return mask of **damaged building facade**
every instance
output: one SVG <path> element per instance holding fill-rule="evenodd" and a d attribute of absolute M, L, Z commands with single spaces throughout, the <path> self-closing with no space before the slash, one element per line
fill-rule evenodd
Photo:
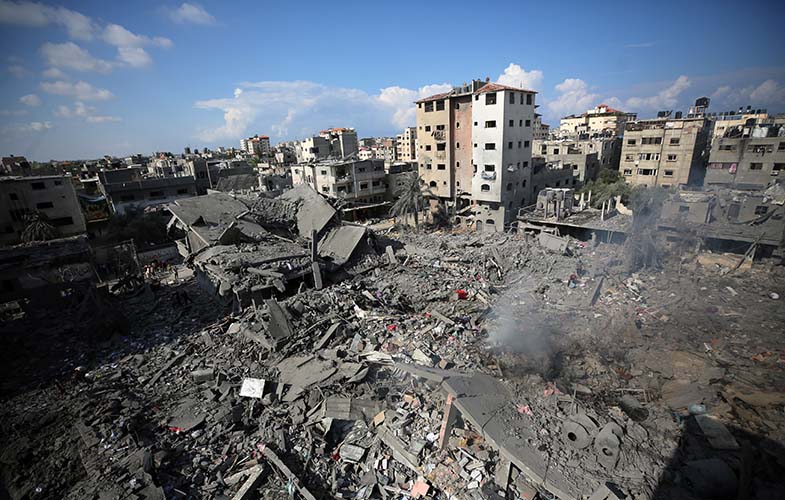
<path fill-rule="evenodd" d="M 785 183 L 785 124 L 758 124 L 729 129 L 724 135 L 716 138 L 712 145 L 704 182 L 705 187 L 717 186 L 741 189 L 763 189 L 774 183 Z"/>
<path fill-rule="evenodd" d="M 417 101 L 418 170 L 426 186 L 439 201 L 454 212 L 456 223 L 476 230 L 501 231 L 514 220 L 519 207 L 531 202 L 531 146 L 536 92 L 478 80 L 474 80 L 471 84 L 457 87 L 446 93 L 434 95 Z"/>

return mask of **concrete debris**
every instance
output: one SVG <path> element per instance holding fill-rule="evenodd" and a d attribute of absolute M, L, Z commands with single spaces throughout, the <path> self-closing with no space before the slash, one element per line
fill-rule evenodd
<path fill-rule="evenodd" d="M 368 228 L 340 223 L 337 211 L 312 189 L 297 188 L 278 198 L 221 195 L 209 202 L 180 200 L 172 210 L 175 230 L 182 231 L 193 275 L 133 296 L 114 297 L 109 305 L 128 318 L 127 328 L 116 328 L 103 341 L 79 336 L 80 323 L 65 314 L 9 321 L 2 386 L 0 477 L 10 498 L 324 499 L 588 499 L 595 500 L 716 497 L 763 498 L 781 486 L 785 453 L 775 442 L 785 439 L 782 326 L 785 314 L 769 293 L 785 294 L 783 269 L 729 274 L 697 274 L 682 257 L 673 267 L 630 274 L 623 269 L 616 248 L 547 234 L 375 233 Z"/>

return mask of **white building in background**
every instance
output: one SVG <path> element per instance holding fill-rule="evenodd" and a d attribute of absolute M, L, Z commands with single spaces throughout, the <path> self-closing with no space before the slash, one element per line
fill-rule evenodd
<path fill-rule="evenodd" d="M 320 136 L 329 142 L 330 148 L 330 155 L 336 158 L 343 159 L 357 154 L 359 149 L 358 137 L 354 128 L 331 128 L 320 132 Z"/>
<path fill-rule="evenodd" d="M 240 143 L 241 150 L 247 153 L 247 154 L 259 157 L 266 157 L 270 156 L 271 150 L 269 137 L 256 135 L 256 136 L 241 140 Z"/>
<path fill-rule="evenodd" d="M 295 154 L 298 163 L 306 163 L 330 157 L 330 144 L 328 140 L 320 136 L 313 136 L 295 143 Z"/>
<path fill-rule="evenodd" d="M 397 135 L 396 140 L 396 160 L 400 162 L 417 162 L 417 131 L 416 127 L 406 127 L 402 134 Z"/>
<path fill-rule="evenodd" d="M 622 136 L 624 132 L 627 121 L 634 121 L 638 116 L 634 113 L 629 113 L 614 109 L 605 104 L 600 104 L 580 115 L 572 115 L 562 118 L 560 122 L 559 133 L 563 136 L 609 134 L 617 136 Z"/>

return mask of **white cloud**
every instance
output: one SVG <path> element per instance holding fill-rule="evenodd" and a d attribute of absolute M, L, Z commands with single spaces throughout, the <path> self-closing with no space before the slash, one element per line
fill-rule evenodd
<path fill-rule="evenodd" d="M 201 140 L 209 142 L 238 139 L 249 130 L 268 131 L 274 136 L 281 138 L 292 135 L 301 137 L 329 126 L 354 126 L 366 134 L 385 133 L 415 124 L 415 99 L 450 90 L 451 86 L 447 84 L 430 85 L 415 89 L 392 87 L 381 89 L 377 95 L 359 89 L 327 86 L 308 81 L 264 81 L 254 83 L 245 83 L 233 90 L 232 97 L 196 101 L 195 106 L 200 109 L 223 111 L 224 124 L 204 131 L 199 134 Z"/>
<path fill-rule="evenodd" d="M 0 23 L 36 27 L 41 27 L 53 24 L 64 26 L 70 38 L 81 40 L 92 40 L 95 26 L 90 18 L 78 12 L 62 7 L 54 7 L 30 1 L 12 1 L 0 0 Z"/>
<path fill-rule="evenodd" d="M 109 72 L 112 68 L 113 64 L 108 61 L 93 57 L 90 53 L 72 42 L 66 42 L 61 44 L 49 43 L 45 43 L 41 48 L 41 53 L 48 65 L 61 68 L 67 68 L 82 71 L 95 71 L 103 73 Z"/>
<path fill-rule="evenodd" d="M 34 121 L 20 128 L 24 131 L 33 131 L 38 132 L 52 128 L 51 122 L 47 121 L 39 122 L 41 121 Z"/>
<path fill-rule="evenodd" d="M 30 74 L 30 73 L 24 66 L 17 64 L 11 64 L 7 69 L 10 74 L 17 78 L 22 78 Z"/>
<path fill-rule="evenodd" d="M 144 67 L 149 65 L 153 62 L 150 56 L 142 47 L 118 47 L 118 59 L 119 61 L 132 67 Z"/>
<path fill-rule="evenodd" d="M 597 104 L 600 96 L 590 92 L 587 83 L 581 79 L 573 78 L 568 78 L 554 88 L 560 93 L 555 99 L 548 102 L 547 107 L 556 117 L 560 117 L 572 114 L 584 112 Z"/>
<path fill-rule="evenodd" d="M 117 24 L 109 24 L 103 29 L 102 38 L 106 43 L 119 47 L 130 47 L 159 46 L 165 48 L 169 48 L 174 44 L 170 39 L 162 37 L 155 37 L 153 38 L 142 35 L 138 35 Z"/>
<path fill-rule="evenodd" d="M 713 99 L 720 99 L 728 95 L 731 91 L 731 87 L 727 85 L 726 85 L 718 87 L 710 96 Z"/>
<path fill-rule="evenodd" d="M 56 68 L 49 68 L 42 72 L 42 76 L 46 78 L 53 79 L 62 79 L 67 78 L 67 75 L 62 71 Z"/>
<path fill-rule="evenodd" d="M 497 78 L 497 82 L 501 84 L 532 90 L 539 90 L 543 79 L 543 72 L 539 70 L 526 71 L 518 64 L 510 63 L 503 73 Z"/>
<path fill-rule="evenodd" d="M 644 109 L 657 110 L 661 110 L 674 107 L 678 103 L 678 99 L 681 93 L 691 86 L 691 82 L 687 76 L 683 75 L 678 77 L 674 83 L 657 93 L 656 95 L 648 97 L 632 97 L 626 100 L 627 107 L 637 110 Z"/>
<path fill-rule="evenodd" d="M 29 94 L 22 96 L 18 101 L 28 106 L 35 107 L 40 106 L 42 102 L 40 98 L 35 94 Z"/>
<path fill-rule="evenodd" d="M 750 99 L 753 104 L 781 104 L 785 103 L 785 86 L 782 85 L 774 80 L 770 79 L 762 83 L 750 92 Z"/>
<path fill-rule="evenodd" d="M 178 23 L 184 23 L 201 24 L 206 25 L 215 23 L 215 18 L 199 5 L 188 3 L 182 3 L 178 8 L 169 12 L 169 15 L 172 20 Z"/>
<path fill-rule="evenodd" d="M 63 81 L 56 81 L 54 82 L 44 82 L 40 84 L 41 89 L 45 92 L 58 95 L 70 96 L 82 100 L 90 101 L 91 100 L 106 100 L 112 98 L 113 94 L 108 90 L 94 87 L 89 83 L 82 81 L 74 83 Z"/>
<path fill-rule="evenodd" d="M 118 122 L 122 121 L 121 118 L 115 116 L 101 115 L 97 115 L 95 107 L 87 105 L 80 101 L 75 101 L 73 108 L 63 105 L 58 106 L 54 114 L 59 117 L 69 118 L 73 117 L 77 118 L 81 118 L 90 123 L 97 123 Z"/>

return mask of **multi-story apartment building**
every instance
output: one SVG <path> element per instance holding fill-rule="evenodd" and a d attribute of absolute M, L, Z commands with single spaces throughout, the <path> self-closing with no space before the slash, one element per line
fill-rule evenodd
<path fill-rule="evenodd" d="M 350 157 L 357 154 L 359 149 L 358 137 L 354 128 L 331 128 L 320 132 L 320 137 L 324 138 L 329 143 L 330 151 L 330 156 L 341 159 Z"/>
<path fill-rule="evenodd" d="M 403 132 L 396 137 L 396 160 L 400 162 L 417 162 L 417 131 L 416 127 L 406 127 Z"/>
<path fill-rule="evenodd" d="M 738 135 L 734 133 L 736 129 L 731 129 L 729 134 L 714 141 L 712 145 L 704 183 L 705 187 L 716 186 L 725 186 L 740 189 L 763 189 L 776 182 L 785 183 L 785 132 L 785 125 L 771 123 L 745 128 L 748 132 Z"/>
<path fill-rule="evenodd" d="M 533 155 L 547 157 L 554 155 L 564 154 L 564 151 L 572 151 L 573 153 L 596 154 L 596 159 L 598 163 L 598 167 L 618 170 L 621 151 L 622 139 L 618 137 L 609 135 L 610 136 L 597 136 L 592 138 L 560 139 L 552 138 L 554 139 L 536 140 L 533 141 Z M 593 174 L 589 179 L 590 180 L 594 178 Z M 583 177 L 581 180 L 586 181 Z"/>
<path fill-rule="evenodd" d="M 0 244 L 11 245 L 19 243 L 21 235 L 28 222 L 28 215 L 35 211 L 45 215 L 49 224 L 55 227 L 58 237 L 72 236 L 86 232 L 86 224 L 75 189 L 69 177 L 65 176 L 32 176 L 26 177 L 0 176 Z"/>
<path fill-rule="evenodd" d="M 624 132 L 626 123 L 635 120 L 637 115 L 633 113 L 628 113 L 614 109 L 605 104 L 600 104 L 594 108 L 580 115 L 572 115 L 562 118 L 560 122 L 560 133 L 568 135 L 575 134 L 591 134 L 611 133 L 620 137 Z"/>
<path fill-rule="evenodd" d="M 396 151 L 394 147 L 390 147 L 380 143 L 378 143 L 371 146 L 365 146 L 361 147 L 357 155 L 358 159 L 362 160 L 375 159 L 381 160 L 387 163 L 391 163 L 395 161 L 396 157 Z"/>
<path fill-rule="evenodd" d="M 265 158 L 270 157 L 271 151 L 270 140 L 268 136 L 263 136 L 256 135 L 240 141 L 240 146 L 241 150 L 250 155 Z"/>
<path fill-rule="evenodd" d="M 533 140 L 543 140 L 548 138 L 550 130 L 550 126 L 546 124 L 542 123 L 542 114 L 535 113 L 533 124 Z"/>
<path fill-rule="evenodd" d="M 323 137 L 319 136 L 314 136 L 295 143 L 295 154 L 298 163 L 310 162 L 329 157 L 331 149 L 329 141 Z"/>
<path fill-rule="evenodd" d="M 707 116 L 711 121 L 712 128 L 711 135 L 711 143 L 714 144 L 717 140 L 722 138 L 728 131 L 758 123 L 763 123 L 769 120 L 770 117 L 766 109 L 753 109 L 748 105 L 746 109 L 741 107 L 736 111 L 731 111 L 707 114 Z"/>
<path fill-rule="evenodd" d="M 534 141 L 533 156 L 545 158 L 546 163 L 554 166 L 559 165 L 572 169 L 575 180 L 574 185 L 581 184 L 596 179 L 600 166 L 597 151 L 591 151 L 594 147 L 593 142 L 586 141 L 546 140 L 548 141 Z"/>
<path fill-rule="evenodd" d="M 506 225 L 514 221 L 519 207 L 531 201 L 531 146 L 536 92 L 475 79 L 471 84 L 454 88 L 449 92 L 417 100 L 418 170 L 425 184 L 437 198 L 456 214 L 455 222 L 475 229 L 502 231 Z"/>
<path fill-rule="evenodd" d="M 621 157 L 620 169 L 626 181 L 630 184 L 669 187 L 678 185 L 701 184 L 705 173 L 705 157 L 707 150 L 710 128 L 709 122 L 705 117 L 683 118 L 677 113 L 675 119 L 665 116 L 655 119 L 630 122 L 625 126 Z"/>
<path fill-rule="evenodd" d="M 328 197 L 344 199 L 348 201 L 363 203 L 378 203 L 383 202 L 387 191 L 386 176 L 383 160 L 365 160 L 361 161 L 353 160 L 325 160 L 317 162 L 290 166 L 293 185 L 307 183 L 316 191 Z"/>

